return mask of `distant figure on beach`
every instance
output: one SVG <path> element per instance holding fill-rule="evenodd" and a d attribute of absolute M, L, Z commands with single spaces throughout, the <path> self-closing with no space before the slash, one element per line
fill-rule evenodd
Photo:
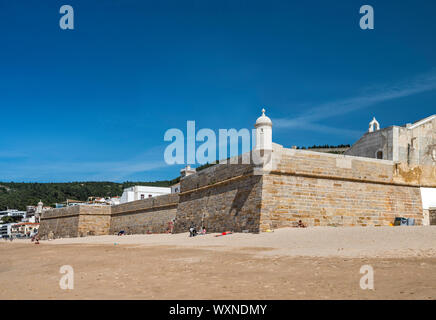
<path fill-rule="evenodd" d="M 125 231 L 123 230 L 122 230 L 118 233 L 118 237 L 119 236 L 125 235 Z"/>
<path fill-rule="evenodd" d="M 302 220 L 299 220 L 297 226 L 298 227 L 302 228 L 306 228 L 306 225 L 302 223 Z"/>
<path fill-rule="evenodd" d="M 194 226 L 192 224 L 190 228 L 189 227 L 190 237 L 193 237 L 197 235 L 197 232 Z"/>

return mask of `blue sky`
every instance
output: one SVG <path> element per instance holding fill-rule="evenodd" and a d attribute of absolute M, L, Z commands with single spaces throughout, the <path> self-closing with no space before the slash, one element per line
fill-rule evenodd
<path fill-rule="evenodd" d="M 163 140 L 166 129 L 179 128 L 186 132 L 186 120 L 195 120 L 197 128 L 247 128 L 251 129 L 263 106 L 273 121 L 273 141 L 285 146 L 354 143 L 367 129 L 369 120 L 375 115 L 382 127 L 416 121 L 436 112 L 436 2 L 432 1 L 283 1 L 136 1 L 128 0 L 72 1 L 0 1 L 0 116 L 1 121 L 0 150 L 0 181 L 148 181 L 175 178 L 181 166 L 167 166 L 163 160 L 164 149 L 169 143 Z M 373 5 L 375 13 L 375 30 L 359 29 L 359 7 L 365 4 Z M 64 4 L 72 5 L 75 15 L 75 30 L 59 29 L 59 8 Z"/>

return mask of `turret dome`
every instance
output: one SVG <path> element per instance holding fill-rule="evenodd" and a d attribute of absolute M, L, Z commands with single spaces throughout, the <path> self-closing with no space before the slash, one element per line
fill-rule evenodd
<path fill-rule="evenodd" d="M 270 118 L 265 115 L 265 109 L 262 109 L 262 115 L 256 120 L 255 127 L 263 126 L 267 125 L 268 126 L 272 126 L 272 122 Z"/>

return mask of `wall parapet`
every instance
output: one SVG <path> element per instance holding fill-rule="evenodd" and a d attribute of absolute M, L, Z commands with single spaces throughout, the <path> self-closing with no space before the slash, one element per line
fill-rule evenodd
<path fill-rule="evenodd" d="M 79 206 L 72 206 L 70 207 L 58 208 L 46 211 L 43 212 L 40 218 L 42 220 L 60 218 L 65 217 L 69 217 L 78 216 L 80 212 L 80 210 Z"/>
<path fill-rule="evenodd" d="M 427 187 L 436 187 L 436 168 L 433 166 L 410 166 L 404 163 L 399 163 L 388 160 L 375 159 L 353 156 L 333 154 L 302 150 L 284 148 L 280 145 L 274 144 L 272 174 L 278 174 L 330 179 L 334 179 L 346 181 L 370 183 L 385 184 L 400 186 Z"/>

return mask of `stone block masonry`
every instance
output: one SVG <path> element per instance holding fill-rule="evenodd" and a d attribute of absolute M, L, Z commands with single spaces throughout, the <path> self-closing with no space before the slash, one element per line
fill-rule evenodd
<path fill-rule="evenodd" d="M 41 222 L 39 230 L 39 234 L 42 239 L 49 237 L 51 232 L 55 238 L 70 237 L 76 237 L 92 235 L 103 235 L 108 234 L 110 225 L 111 215 L 111 206 L 92 206 L 74 206 L 50 210 L 43 213 L 41 218 Z"/>
<path fill-rule="evenodd" d="M 263 180 L 263 191 L 261 229 L 269 229 L 281 227 L 293 226 L 300 220 L 309 226 L 387 226 L 399 216 L 409 218 L 415 218 L 417 225 L 422 223 L 422 212 L 419 188 L 360 182 L 355 182 L 283 175 L 266 175 Z"/>
<path fill-rule="evenodd" d="M 436 208 L 430 208 L 429 211 L 429 215 L 430 225 L 436 225 Z"/>
<path fill-rule="evenodd" d="M 121 229 L 130 234 L 159 233 L 169 232 L 169 224 L 174 222 L 176 215 L 179 198 L 178 194 L 169 194 L 126 203 L 112 207 L 112 216 L 110 228 L 110 234 L 118 233 Z"/>
<path fill-rule="evenodd" d="M 194 175 L 191 175 L 181 180 L 181 190 L 179 203 L 177 212 L 174 232 L 186 232 L 192 224 L 199 230 L 202 226 L 206 228 L 207 232 L 217 232 L 230 231 L 241 232 L 246 229 L 252 232 L 259 232 L 259 226 L 262 186 L 262 176 L 257 175 L 253 175 L 253 166 L 240 164 L 219 164 L 208 168 Z"/>
<path fill-rule="evenodd" d="M 413 179 L 407 182 L 397 175 L 397 169 L 394 162 L 348 156 L 324 154 L 307 151 L 286 149 L 274 144 L 273 159 L 273 170 L 263 176 L 262 189 L 262 202 L 260 230 L 293 226 L 300 220 L 310 226 L 375 226 L 388 225 L 394 222 L 395 217 L 415 218 L 416 224 L 422 224 L 423 212 L 418 179 Z"/>
<path fill-rule="evenodd" d="M 267 171 L 252 164 L 240 164 L 240 159 L 247 154 L 238 157 L 239 164 L 217 164 L 180 180 L 180 193 L 155 197 L 114 206 L 82 206 L 57 209 L 42 213 L 40 232 L 43 237 L 51 231 L 58 237 L 74 237 L 88 235 L 113 234 L 125 229 L 128 234 L 143 233 L 161 233 L 169 231 L 169 223 L 174 222 L 173 233 L 187 232 L 192 224 L 198 229 L 204 226 L 208 232 L 241 231 L 257 232 L 277 228 L 293 226 L 300 220 L 308 226 L 385 226 L 393 223 L 396 217 L 414 218 L 417 226 L 428 220 L 428 215 L 435 217 L 434 209 L 429 210 L 425 220 L 420 187 L 436 188 L 436 170 L 434 166 L 412 166 L 387 160 L 381 160 L 284 148 L 273 143 L 271 168 Z"/>

